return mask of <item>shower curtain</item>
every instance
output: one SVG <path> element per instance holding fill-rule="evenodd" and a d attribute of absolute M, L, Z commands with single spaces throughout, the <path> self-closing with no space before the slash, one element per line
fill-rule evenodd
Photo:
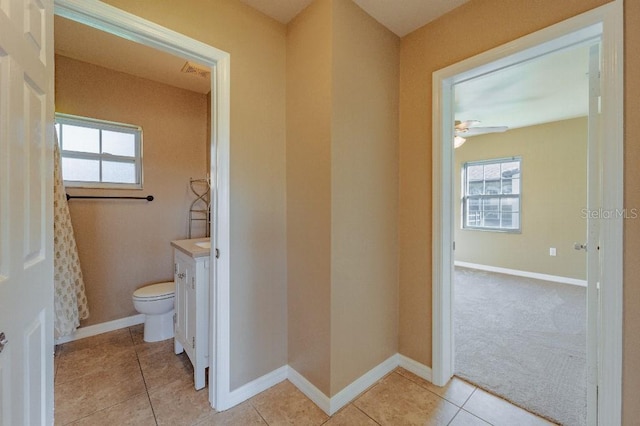
<path fill-rule="evenodd" d="M 80 326 L 80 320 L 88 318 L 89 314 L 83 279 L 72 225 L 62 177 L 61 154 L 56 136 L 54 147 L 54 283 L 55 335 L 56 339 L 74 332 Z"/>

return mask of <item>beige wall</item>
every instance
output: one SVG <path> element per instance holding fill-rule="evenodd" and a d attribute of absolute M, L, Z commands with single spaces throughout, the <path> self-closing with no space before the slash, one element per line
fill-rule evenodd
<path fill-rule="evenodd" d="M 465 144 L 455 150 L 455 200 L 461 200 L 461 168 L 464 162 L 520 156 L 522 172 L 521 185 L 521 233 L 490 232 L 462 229 L 460 217 L 461 203 L 455 203 L 455 259 L 459 261 L 578 279 L 586 280 L 586 254 L 582 251 L 576 251 L 573 247 L 573 242 L 584 242 L 586 235 L 586 219 L 583 211 L 586 207 L 586 176 L 587 119 L 585 117 L 511 130 L 505 133 L 488 134 L 469 138 Z M 549 255 L 549 247 L 556 247 L 557 255 L 553 257 Z"/>
<path fill-rule="evenodd" d="M 231 133 L 230 152 L 231 230 L 231 308 L 231 390 L 287 364 L 286 225 L 285 132 L 286 27 L 236 0 L 196 1 L 178 5 L 174 0 L 141 1 L 106 0 L 112 5 L 230 53 L 231 59 Z"/>
<path fill-rule="evenodd" d="M 399 38 L 382 26 L 351 1 L 333 0 L 333 56 L 331 178 L 332 185 L 331 232 L 331 396 L 397 352 L 397 236 L 398 142 Z"/>
<path fill-rule="evenodd" d="M 332 25 L 331 0 L 319 0 L 314 2 L 300 14 L 288 25 L 287 44 L 287 236 L 289 365 L 305 377 L 327 396 L 330 392 L 331 239 L 331 118 L 332 56 L 331 33 Z"/>
<path fill-rule="evenodd" d="M 137 314 L 130 299 L 134 290 L 145 284 L 173 279 L 173 260 L 170 240 L 187 237 L 187 214 L 192 197 L 188 189 L 188 179 L 205 177 L 206 169 L 206 95 L 191 92 L 56 55 L 56 111 L 76 115 L 138 125 L 143 128 L 144 190 L 113 190 L 68 188 L 67 192 L 73 195 L 98 195 L 155 196 L 154 202 L 122 200 L 71 200 L 69 204 L 84 277 L 91 317 L 81 325 L 96 324 Z"/>
<path fill-rule="evenodd" d="M 472 0 L 453 12 L 404 37 L 401 44 L 400 111 L 400 328 L 399 348 L 401 353 L 427 365 L 431 365 L 431 125 L 432 72 L 603 4 L 606 0 L 575 0 L 563 2 L 540 0 L 536 2 L 489 0 Z M 635 425 L 640 415 L 640 406 L 636 401 L 640 385 L 640 268 L 637 258 L 640 253 L 640 221 L 636 219 L 624 222 L 624 325 L 623 384 L 623 416 L 625 425 Z M 637 165 L 640 161 L 640 93 L 640 59 L 636 53 L 640 50 L 640 0 L 625 0 L 625 54 L 624 58 L 625 70 L 625 206 L 630 209 L 640 206 L 640 181 Z M 460 22 L 464 22 L 464 30 L 460 31 Z"/>
<path fill-rule="evenodd" d="M 317 0 L 288 25 L 287 92 L 287 154 L 289 325 L 289 364 L 328 396 L 334 395 L 363 374 L 397 352 L 397 147 L 398 67 L 399 39 L 350 1 Z"/>

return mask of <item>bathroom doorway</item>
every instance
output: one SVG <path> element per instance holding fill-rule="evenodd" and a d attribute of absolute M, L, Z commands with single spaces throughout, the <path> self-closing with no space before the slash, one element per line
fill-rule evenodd
<path fill-rule="evenodd" d="M 55 14 L 128 40 L 208 66 L 211 70 L 210 84 L 212 89 L 209 121 L 210 129 L 210 152 L 211 202 L 212 226 L 210 232 L 213 248 L 210 257 L 210 303 L 214 314 L 210 319 L 210 345 L 209 352 L 212 359 L 209 370 L 209 402 L 216 409 L 223 410 L 229 406 L 229 270 L 230 263 L 229 254 L 229 136 L 230 128 L 229 115 L 230 103 L 229 64 L 229 54 L 183 35 L 110 6 L 102 3 L 88 5 L 66 0 L 55 0 Z"/>

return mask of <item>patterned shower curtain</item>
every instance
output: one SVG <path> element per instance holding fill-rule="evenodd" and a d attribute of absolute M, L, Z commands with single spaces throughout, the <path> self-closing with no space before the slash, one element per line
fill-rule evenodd
<path fill-rule="evenodd" d="M 55 335 L 56 339 L 74 332 L 80 326 L 80 320 L 88 318 L 89 314 L 83 279 L 72 225 L 62 177 L 61 156 L 56 134 L 54 150 L 54 277 L 55 291 L 54 298 L 55 320 Z"/>

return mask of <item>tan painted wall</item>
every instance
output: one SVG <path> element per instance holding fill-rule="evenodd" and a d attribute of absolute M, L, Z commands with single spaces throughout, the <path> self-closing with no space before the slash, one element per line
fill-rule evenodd
<path fill-rule="evenodd" d="M 552 0 L 540 0 L 533 3 L 524 1 L 472 0 L 460 8 L 403 38 L 401 46 L 400 151 L 400 353 L 431 366 L 431 125 L 432 72 L 603 4 L 607 0 L 595 0 L 556 2 Z M 637 402 L 637 395 L 640 389 L 640 264 L 636 261 L 640 253 L 640 221 L 636 219 L 624 222 L 624 342 L 623 365 L 623 425 L 635 425 L 640 417 L 640 406 Z M 640 30 L 640 0 L 625 0 L 624 34 L 625 42 L 624 68 L 625 72 L 625 187 L 624 191 L 625 207 L 631 209 L 640 207 L 640 179 L 637 165 L 640 161 L 640 85 Z M 460 22 L 464 22 L 464 31 L 460 31 Z"/>
<path fill-rule="evenodd" d="M 399 208 L 400 308 L 399 349 L 401 353 L 426 365 L 431 365 L 432 315 L 431 283 L 432 205 L 431 190 L 432 76 L 435 71 L 573 16 L 605 3 L 605 0 L 575 0 L 559 2 L 552 0 L 539 0 L 535 2 L 494 0 L 472 0 L 459 8 L 404 37 L 401 43 L 400 70 L 400 203 Z"/>
<path fill-rule="evenodd" d="M 461 200 L 461 169 L 464 162 L 520 156 L 522 161 L 521 196 L 521 233 L 492 232 L 462 229 L 460 217 L 461 203 L 455 203 L 455 238 L 456 244 L 455 259 L 459 261 L 578 279 L 586 280 L 586 256 L 584 251 L 576 251 L 573 247 L 573 242 L 584 242 L 586 234 L 586 178 L 587 118 L 574 119 L 511 130 L 505 133 L 490 134 L 469 138 L 465 144 L 455 150 L 455 200 Z M 549 247 L 556 247 L 557 257 L 549 256 Z"/>
<path fill-rule="evenodd" d="M 155 201 L 95 200 L 71 200 L 69 204 L 83 272 L 91 316 L 82 325 L 96 324 L 137 314 L 131 299 L 133 291 L 144 284 L 173 279 L 173 254 L 170 244 L 170 240 L 187 238 L 187 214 L 192 197 L 188 189 L 188 178 L 205 176 L 206 170 L 206 96 L 60 56 L 56 56 L 56 111 L 65 113 L 143 126 L 143 160 L 144 190 L 109 190 L 68 188 L 67 192 L 76 195 L 124 195 L 131 196 L 154 195 Z"/>
<path fill-rule="evenodd" d="M 285 125 L 286 27 L 236 0 L 194 1 L 179 5 L 173 0 L 144 1 L 106 0 L 112 5 L 230 53 L 231 57 L 231 142 L 230 146 L 231 216 L 230 238 L 231 242 L 231 388 L 234 389 L 287 363 L 286 226 Z"/>
<path fill-rule="evenodd" d="M 330 334 L 331 294 L 331 161 L 331 89 L 332 85 L 331 0 L 319 0 L 314 2 L 300 14 L 288 25 L 287 44 L 287 220 L 288 318 L 289 365 L 305 377 L 326 395 L 330 394 L 330 354 L 331 338 Z"/>
<path fill-rule="evenodd" d="M 350 1 L 317 0 L 288 25 L 287 146 L 289 325 L 289 364 L 328 396 L 334 395 L 363 374 L 397 352 L 397 131 L 399 39 Z"/>
<path fill-rule="evenodd" d="M 331 179 L 332 185 L 331 227 L 331 396 L 397 352 L 397 236 L 398 142 L 399 38 L 381 25 L 351 1 L 333 0 L 333 55 Z"/>

